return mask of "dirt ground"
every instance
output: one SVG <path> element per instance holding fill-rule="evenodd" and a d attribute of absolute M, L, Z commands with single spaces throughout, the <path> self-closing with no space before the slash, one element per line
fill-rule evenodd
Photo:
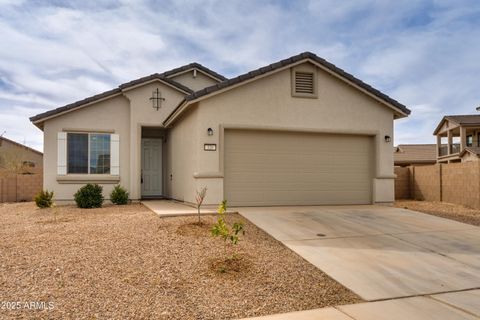
<path fill-rule="evenodd" d="M 395 202 L 395 206 L 401 208 L 405 208 L 437 216 L 454 220 L 461 222 L 470 224 L 480 226 L 480 210 L 476 209 L 468 208 L 460 205 L 442 202 L 421 201 L 407 200 L 398 200 Z"/>
<path fill-rule="evenodd" d="M 239 261 L 228 261 L 226 273 L 223 266 L 224 249 L 221 240 L 212 238 L 209 234 L 210 225 L 214 222 L 215 216 L 203 216 L 204 227 L 195 226 L 196 217 L 161 218 L 141 205 L 111 206 L 99 209 L 78 209 L 71 206 L 38 210 L 33 203 L 15 204 L 0 204 L 0 319 L 18 318 L 79 319 L 121 319 L 134 318 L 175 319 L 226 319 L 256 316 L 359 302 L 360 298 L 259 229 L 238 215 L 231 215 L 229 219 L 246 221 L 246 235 L 239 245 Z"/>

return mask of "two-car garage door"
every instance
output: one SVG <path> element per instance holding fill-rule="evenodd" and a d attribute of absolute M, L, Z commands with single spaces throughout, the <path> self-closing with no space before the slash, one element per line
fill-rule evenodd
<path fill-rule="evenodd" d="M 373 138 L 368 136 L 354 135 L 326 134 L 254 130 L 225 130 L 225 177 L 224 181 L 225 197 L 231 205 L 238 206 L 285 205 L 368 204 L 372 202 L 372 176 L 374 164 L 374 153 Z"/>

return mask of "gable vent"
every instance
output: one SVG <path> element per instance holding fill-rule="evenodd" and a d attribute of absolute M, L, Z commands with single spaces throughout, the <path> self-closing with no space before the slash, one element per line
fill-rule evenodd
<path fill-rule="evenodd" d="M 314 94 L 314 77 L 313 73 L 301 72 L 295 72 L 295 91 L 296 93 L 305 94 Z"/>

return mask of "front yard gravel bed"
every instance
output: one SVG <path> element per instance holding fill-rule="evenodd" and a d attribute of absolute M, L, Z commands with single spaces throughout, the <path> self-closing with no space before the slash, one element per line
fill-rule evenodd
<path fill-rule="evenodd" d="M 18 318 L 31 319 L 126 319 L 130 318 L 157 319 L 226 319 L 256 316 L 359 302 L 360 298 L 239 215 L 230 215 L 230 219 L 246 221 L 246 235 L 238 247 L 243 260 L 241 271 L 220 273 L 212 266 L 225 253 L 221 241 L 208 236 L 208 227 L 203 228 L 207 235 L 191 226 L 197 217 L 180 217 L 160 218 L 142 205 L 109 206 L 99 209 L 80 209 L 68 206 L 39 210 L 31 203 L 0 204 L 0 302 L 22 302 L 19 310 L 0 309 L 0 319 Z M 42 310 L 42 304 L 28 308 L 24 302 L 52 302 L 53 310 Z M 209 225 L 216 220 L 214 215 L 201 217 Z"/>
<path fill-rule="evenodd" d="M 480 210 L 466 207 L 461 205 L 443 202 L 422 201 L 406 200 L 398 200 L 394 203 L 396 207 L 409 209 L 415 211 L 421 212 L 437 216 L 444 218 L 450 219 L 469 224 L 480 226 Z"/>

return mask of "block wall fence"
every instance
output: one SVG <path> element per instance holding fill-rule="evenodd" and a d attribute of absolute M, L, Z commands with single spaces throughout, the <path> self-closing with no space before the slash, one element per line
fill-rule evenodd
<path fill-rule="evenodd" d="M 441 201 L 458 204 L 474 208 L 480 208 L 480 162 L 466 162 L 462 163 L 439 164 L 424 166 L 394 167 L 396 176 L 395 183 L 395 199 L 409 199 L 431 201 Z"/>

